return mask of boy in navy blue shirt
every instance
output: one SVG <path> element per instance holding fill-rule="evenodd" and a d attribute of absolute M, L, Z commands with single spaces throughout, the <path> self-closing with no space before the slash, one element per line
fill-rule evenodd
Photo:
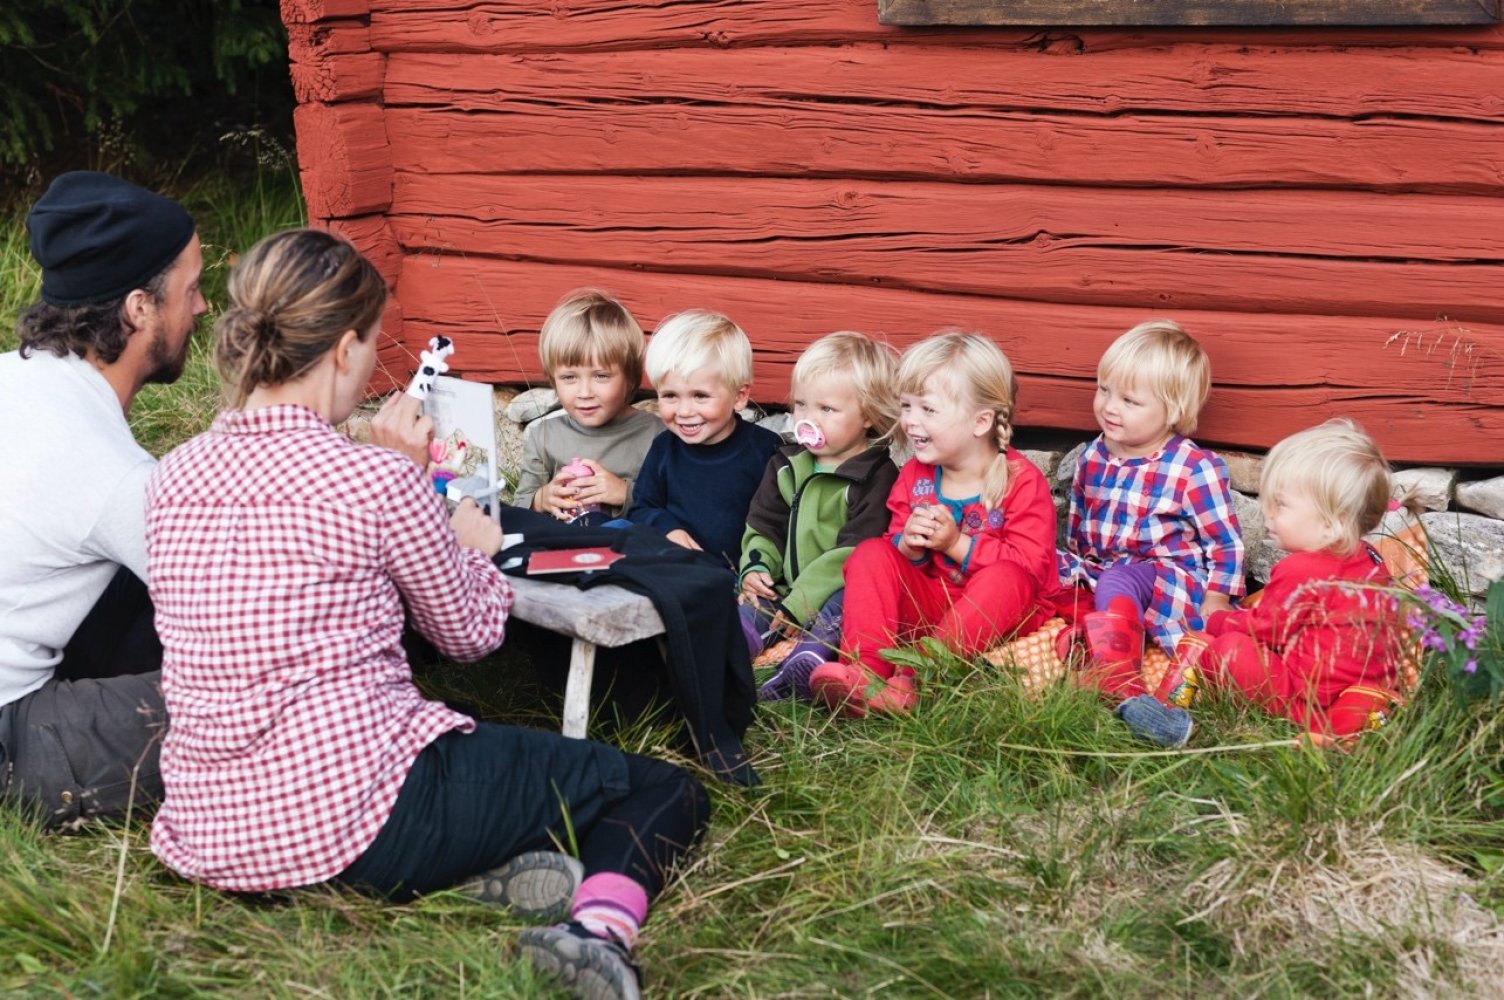
<path fill-rule="evenodd" d="M 713 553 L 735 567 L 748 510 L 768 461 L 783 441 L 777 434 L 737 418 L 737 412 L 749 400 L 752 370 L 752 348 L 743 330 L 722 314 L 692 309 L 665 319 L 649 342 L 644 365 L 657 394 L 660 417 L 670 432 L 654 439 L 638 475 L 629 520 L 656 527 L 676 544 Z"/>

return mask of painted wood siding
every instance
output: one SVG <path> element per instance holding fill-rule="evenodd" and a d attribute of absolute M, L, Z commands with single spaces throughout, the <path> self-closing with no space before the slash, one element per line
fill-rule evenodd
<path fill-rule="evenodd" d="M 383 359 L 399 380 L 430 335 L 459 337 L 456 368 L 477 379 L 537 382 L 536 329 L 566 291 L 589 284 L 617 292 L 648 328 L 669 312 L 695 305 L 724 310 L 747 330 L 757 350 L 755 398 L 782 402 L 793 360 L 812 338 L 841 327 L 884 335 L 899 348 L 945 325 L 983 330 L 1002 344 L 1021 373 L 1020 426 L 1088 430 L 1096 360 L 1115 335 L 1141 320 L 1168 315 L 1197 335 L 1211 353 L 1217 383 L 1197 437 L 1209 442 L 1260 448 L 1330 415 L 1359 418 L 1397 460 L 1497 464 L 1504 451 L 1504 28 L 1195 30 L 911 29 L 878 25 L 875 0 L 708 0 L 704 2 L 426 3 L 415 0 L 285 0 L 299 94 L 299 152 L 312 214 L 367 249 L 397 289 Z"/>

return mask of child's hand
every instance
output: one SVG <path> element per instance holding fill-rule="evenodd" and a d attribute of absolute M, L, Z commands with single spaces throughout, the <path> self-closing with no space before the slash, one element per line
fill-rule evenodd
<path fill-rule="evenodd" d="M 1209 590 L 1205 594 L 1200 610 L 1203 621 L 1209 620 L 1214 613 L 1232 611 L 1231 599 L 1227 594 Z"/>
<path fill-rule="evenodd" d="M 466 497 L 451 515 L 451 526 L 461 547 L 476 549 L 491 557 L 501 550 L 503 538 L 502 528 L 480 509 L 473 499 Z"/>
<path fill-rule="evenodd" d="M 667 533 L 666 537 L 670 541 L 685 548 L 702 552 L 702 548 L 686 530 L 682 529 L 675 529 Z"/>
<path fill-rule="evenodd" d="M 373 443 L 396 451 L 410 458 L 422 469 L 427 470 L 430 459 L 429 445 L 434 435 L 434 424 L 432 419 L 424 414 L 420 400 L 396 391 L 385 400 L 370 425 Z"/>
<path fill-rule="evenodd" d="M 757 599 L 776 600 L 777 596 L 773 586 L 773 579 L 769 573 L 762 571 L 750 571 L 743 577 L 741 589 L 743 597 L 750 601 Z"/>
<path fill-rule="evenodd" d="M 533 496 L 532 508 L 536 511 L 549 514 L 562 521 L 570 521 L 578 512 L 578 502 L 574 497 L 572 487 L 565 484 L 567 478 L 562 472 L 555 475 L 553 479 L 539 487 Z"/>
<path fill-rule="evenodd" d="M 928 508 L 934 519 L 934 527 L 930 535 L 928 547 L 936 552 L 952 555 L 951 551 L 961 537 L 960 529 L 949 509 L 939 505 L 933 505 Z"/>
<path fill-rule="evenodd" d="M 627 483 L 593 460 L 581 458 L 580 462 L 593 470 L 593 475 L 579 477 L 571 484 L 575 490 L 574 501 L 575 505 L 598 504 L 615 508 L 619 508 L 625 505 L 627 497 Z"/>
<path fill-rule="evenodd" d="M 947 509 L 938 505 L 915 507 L 904 527 L 904 540 L 914 548 L 945 552 L 955 541 L 960 531 Z"/>

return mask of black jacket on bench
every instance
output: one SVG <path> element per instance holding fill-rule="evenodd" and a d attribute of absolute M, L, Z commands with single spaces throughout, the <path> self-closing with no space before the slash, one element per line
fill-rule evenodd
<path fill-rule="evenodd" d="M 501 508 L 503 531 L 523 534 L 524 541 L 501 552 L 495 560 L 499 566 L 538 550 L 605 546 L 626 556 L 600 572 L 551 574 L 547 580 L 584 589 L 610 583 L 650 598 L 665 625 L 669 687 L 699 759 L 724 779 L 745 785 L 756 785 L 759 780 L 747 760 L 742 741 L 756 705 L 756 691 L 748 653 L 739 624 L 735 572 L 714 556 L 675 545 L 654 529 L 635 525 L 627 528 L 585 528 L 564 524 L 549 516 L 516 507 Z M 505 571 L 526 576 L 526 559 Z"/>

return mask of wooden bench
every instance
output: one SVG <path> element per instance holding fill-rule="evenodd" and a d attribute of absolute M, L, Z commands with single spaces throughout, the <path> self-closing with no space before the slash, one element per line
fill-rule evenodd
<path fill-rule="evenodd" d="M 513 617 L 567 636 L 573 639 L 563 709 L 562 731 L 565 736 L 582 739 L 586 734 L 596 646 L 615 647 L 664 634 L 664 625 L 652 602 L 646 597 L 613 585 L 601 585 L 585 591 L 566 584 L 509 576 L 514 592 Z"/>

